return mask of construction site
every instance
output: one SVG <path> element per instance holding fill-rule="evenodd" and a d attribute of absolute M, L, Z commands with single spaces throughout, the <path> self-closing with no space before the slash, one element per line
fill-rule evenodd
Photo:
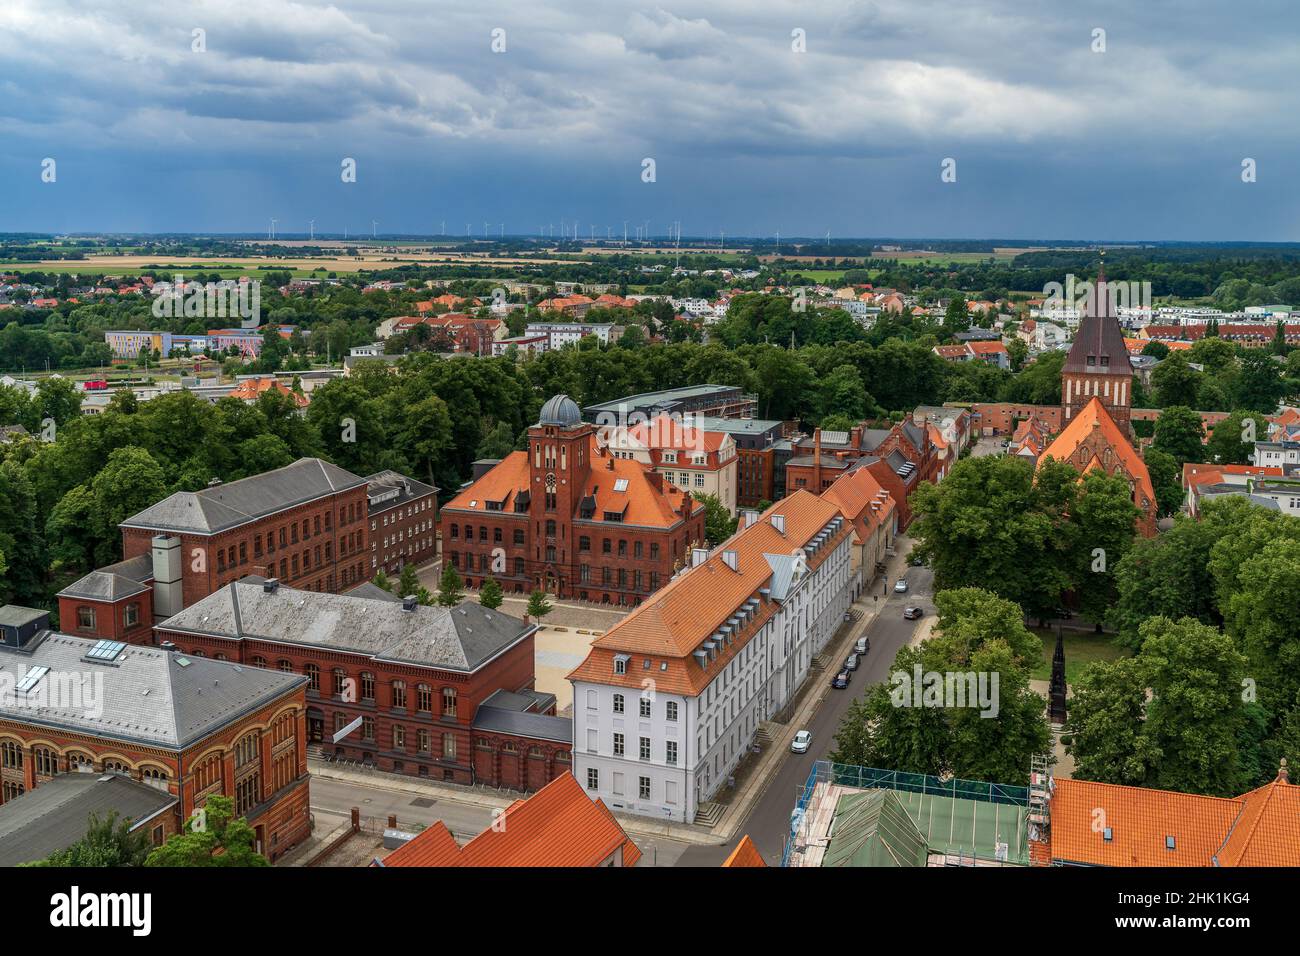
<path fill-rule="evenodd" d="M 816 761 L 796 799 L 781 865 L 791 867 L 824 867 L 1031 866 L 1031 845 L 1046 826 L 1051 784 L 1045 767 L 1034 767 L 1029 788 Z"/>

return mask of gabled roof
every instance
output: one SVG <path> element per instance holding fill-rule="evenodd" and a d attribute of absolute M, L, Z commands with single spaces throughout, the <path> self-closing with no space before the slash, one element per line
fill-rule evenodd
<path fill-rule="evenodd" d="M 574 500 L 591 499 L 596 505 L 592 521 L 601 522 L 606 512 L 619 512 L 623 517 L 621 524 L 660 528 L 672 528 L 684 519 L 675 510 L 688 493 L 667 482 L 657 485 L 663 480 L 643 464 L 633 460 L 617 458 L 597 448 L 595 433 L 587 435 L 587 459 L 591 464 L 589 476 Z M 503 512 L 513 514 L 513 499 L 516 493 L 530 489 L 530 470 L 527 452 L 513 452 L 471 485 L 461 491 L 441 509 L 450 520 L 453 512 L 488 512 L 487 502 L 504 502 Z M 694 514 L 704 508 L 703 503 L 693 502 L 690 514 Z M 626 488 L 617 491 L 621 479 L 626 480 Z"/>
<path fill-rule="evenodd" d="M 749 836 L 745 835 L 721 866 L 725 868 L 765 868 L 767 865 Z"/>
<path fill-rule="evenodd" d="M 158 648 L 124 644 L 112 660 L 86 658 L 97 641 L 48 631 L 21 651 L 0 647 L 0 669 L 16 684 L 36 665 L 50 668 L 29 693 L 0 697 L 0 716 L 23 723 L 56 727 L 74 732 L 175 749 L 207 736 L 241 716 L 305 684 L 303 676 L 175 653 Z M 49 694 L 49 681 L 57 675 L 73 675 L 84 689 L 79 693 Z M 86 706 L 93 693 L 95 706 Z"/>
<path fill-rule="evenodd" d="M 417 606 L 408 612 L 401 603 L 279 586 L 270 591 L 262 584 L 245 579 L 233 582 L 162 622 L 159 629 L 238 639 L 258 639 L 368 655 L 380 660 L 413 664 L 470 673 L 531 633 L 535 627 L 509 615 L 466 600 L 455 608 Z"/>
<path fill-rule="evenodd" d="M 822 494 L 822 498 L 833 503 L 853 526 L 860 542 L 865 542 L 881 524 L 887 522 L 896 509 L 894 501 L 868 468 L 859 468 L 839 476 Z"/>
<path fill-rule="evenodd" d="M 1218 866 L 1269 866 L 1292 867 L 1300 866 L 1300 789 L 1279 778 L 1240 797 L 1241 810 L 1215 859 Z"/>
<path fill-rule="evenodd" d="M 210 534 L 229 529 L 284 509 L 365 484 L 365 480 L 337 466 L 317 458 L 303 458 L 287 466 L 243 479 L 206 488 L 196 492 L 177 492 L 122 522 L 120 526 L 125 528 Z"/>
<path fill-rule="evenodd" d="M 1055 861 L 1109 866 L 1300 866 L 1300 788 L 1290 785 L 1282 772 L 1279 778 L 1238 798 L 1224 798 L 1068 779 L 1056 779 L 1051 800 L 1050 858 Z M 1096 809 L 1104 811 L 1104 824 L 1097 828 Z"/>
<path fill-rule="evenodd" d="M 572 774 L 564 773 L 531 796 L 513 803 L 493 825 L 459 848 L 441 820 L 389 855 L 380 865 L 387 867 L 452 866 L 461 867 L 595 867 L 621 852 L 623 866 L 634 866 L 642 854 L 602 801 L 589 798 Z"/>
<path fill-rule="evenodd" d="M 1066 426 L 1045 450 L 1040 460 L 1040 464 L 1049 457 L 1070 463 L 1083 474 L 1096 458 L 1094 454 L 1086 464 L 1078 461 L 1078 452 L 1081 446 L 1092 434 L 1095 429 L 1100 430 L 1106 443 L 1116 455 L 1125 470 L 1147 501 L 1154 503 L 1156 499 L 1147 467 L 1098 397 L 1093 397 Z"/>

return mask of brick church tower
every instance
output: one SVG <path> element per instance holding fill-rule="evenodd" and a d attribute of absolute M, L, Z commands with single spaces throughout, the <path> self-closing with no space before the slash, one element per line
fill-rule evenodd
<path fill-rule="evenodd" d="M 1093 296 L 1088 304 L 1063 367 L 1062 376 L 1063 425 L 1068 425 L 1093 397 L 1097 397 L 1125 434 L 1131 434 L 1130 416 L 1133 370 L 1105 277 L 1104 264 L 1099 271 Z"/>

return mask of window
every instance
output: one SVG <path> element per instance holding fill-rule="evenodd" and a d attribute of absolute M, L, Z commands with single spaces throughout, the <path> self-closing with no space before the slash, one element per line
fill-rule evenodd
<path fill-rule="evenodd" d="M 373 673 L 367 672 L 362 672 L 361 677 L 361 700 L 373 701 L 375 697 L 375 678 Z"/>
<path fill-rule="evenodd" d="M 649 737 L 639 737 L 639 759 L 643 761 L 649 761 L 651 758 L 651 742 Z"/>
<path fill-rule="evenodd" d="M 639 705 L 639 715 L 643 718 L 649 718 L 651 715 L 651 701 L 649 697 L 645 696 L 640 698 Z"/>
<path fill-rule="evenodd" d="M 405 750 L 405 729 L 400 725 L 394 725 L 392 729 L 393 745 L 393 750 Z"/>
<path fill-rule="evenodd" d="M 621 675 L 626 673 L 626 659 L 621 657 L 616 657 L 614 663 L 614 673 L 617 675 Z"/>
<path fill-rule="evenodd" d="M 419 712 L 432 713 L 432 691 L 429 685 L 421 684 L 417 686 L 417 709 Z"/>
<path fill-rule="evenodd" d="M 624 694 L 613 694 L 613 712 L 617 714 L 621 714 L 625 712 L 624 701 Z"/>
<path fill-rule="evenodd" d="M 89 607 L 82 606 L 78 608 L 77 614 L 78 616 L 78 627 L 81 629 L 94 629 L 95 625 L 95 610 Z"/>
<path fill-rule="evenodd" d="M 124 610 L 124 626 L 128 628 L 137 625 L 139 618 L 139 607 L 138 603 L 131 603 L 126 606 Z"/>
<path fill-rule="evenodd" d="M 56 753 L 51 749 L 40 746 L 33 748 L 32 756 L 37 776 L 54 776 L 58 771 L 58 758 Z"/>
<path fill-rule="evenodd" d="M 454 734 L 445 732 L 442 736 L 442 759 L 455 761 L 456 757 L 456 738 Z"/>
<path fill-rule="evenodd" d="M 392 682 L 392 708 L 405 709 L 406 705 L 406 687 L 403 681 L 398 680 Z"/>
<path fill-rule="evenodd" d="M 368 715 L 364 715 L 362 719 L 362 739 L 369 741 L 375 741 L 375 725 L 374 718 Z"/>
<path fill-rule="evenodd" d="M 455 717 L 457 714 L 457 691 L 453 688 L 444 688 L 442 692 L 442 715 L 445 717 Z"/>
<path fill-rule="evenodd" d="M 246 735 L 237 742 L 234 749 L 236 771 L 260 759 L 260 731 L 255 731 Z"/>
<path fill-rule="evenodd" d="M 11 741 L 5 741 L 0 747 L 0 766 L 6 769 L 21 769 L 23 765 L 23 752 L 21 744 Z"/>
<path fill-rule="evenodd" d="M 599 774 L 598 769 L 593 767 L 587 769 L 587 789 L 592 790 L 599 790 Z"/>
<path fill-rule="evenodd" d="M 417 739 L 417 744 L 419 752 L 429 754 L 431 750 L 431 734 L 428 729 L 422 728 L 418 730 Z"/>
<path fill-rule="evenodd" d="M 676 721 L 678 718 L 678 704 L 674 701 L 668 701 L 666 704 L 666 719 L 670 721 Z"/>
<path fill-rule="evenodd" d="M 155 767 L 146 767 L 141 769 L 141 779 L 145 784 L 160 790 L 167 790 L 168 786 L 168 774 L 164 769 Z"/>
<path fill-rule="evenodd" d="M 613 754 L 616 756 L 625 756 L 625 738 L 623 733 L 615 732 L 613 735 Z"/>
<path fill-rule="evenodd" d="M 348 686 L 348 681 L 345 670 L 339 668 L 332 669 L 333 681 L 333 695 L 343 698 L 347 696 Z"/>
<path fill-rule="evenodd" d="M 313 663 L 310 663 L 304 666 L 304 672 L 308 679 L 308 686 L 310 691 L 319 692 L 320 686 L 320 675 L 319 666 Z"/>
<path fill-rule="evenodd" d="M 641 776 L 639 779 L 639 798 L 642 800 L 649 800 L 651 797 L 651 782 L 649 777 Z"/>
<path fill-rule="evenodd" d="M 666 744 L 665 759 L 667 764 L 672 765 L 677 765 L 677 741 L 668 740 Z"/>

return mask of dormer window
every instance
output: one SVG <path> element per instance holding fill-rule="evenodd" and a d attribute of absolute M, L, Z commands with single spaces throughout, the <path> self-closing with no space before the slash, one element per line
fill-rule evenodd
<path fill-rule="evenodd" d="M 630 656 L 621 654 L 614 657 L 614 673 L 617 675 L 624 675 L 627 671 L 627 666 L 630 660 Z"/>

